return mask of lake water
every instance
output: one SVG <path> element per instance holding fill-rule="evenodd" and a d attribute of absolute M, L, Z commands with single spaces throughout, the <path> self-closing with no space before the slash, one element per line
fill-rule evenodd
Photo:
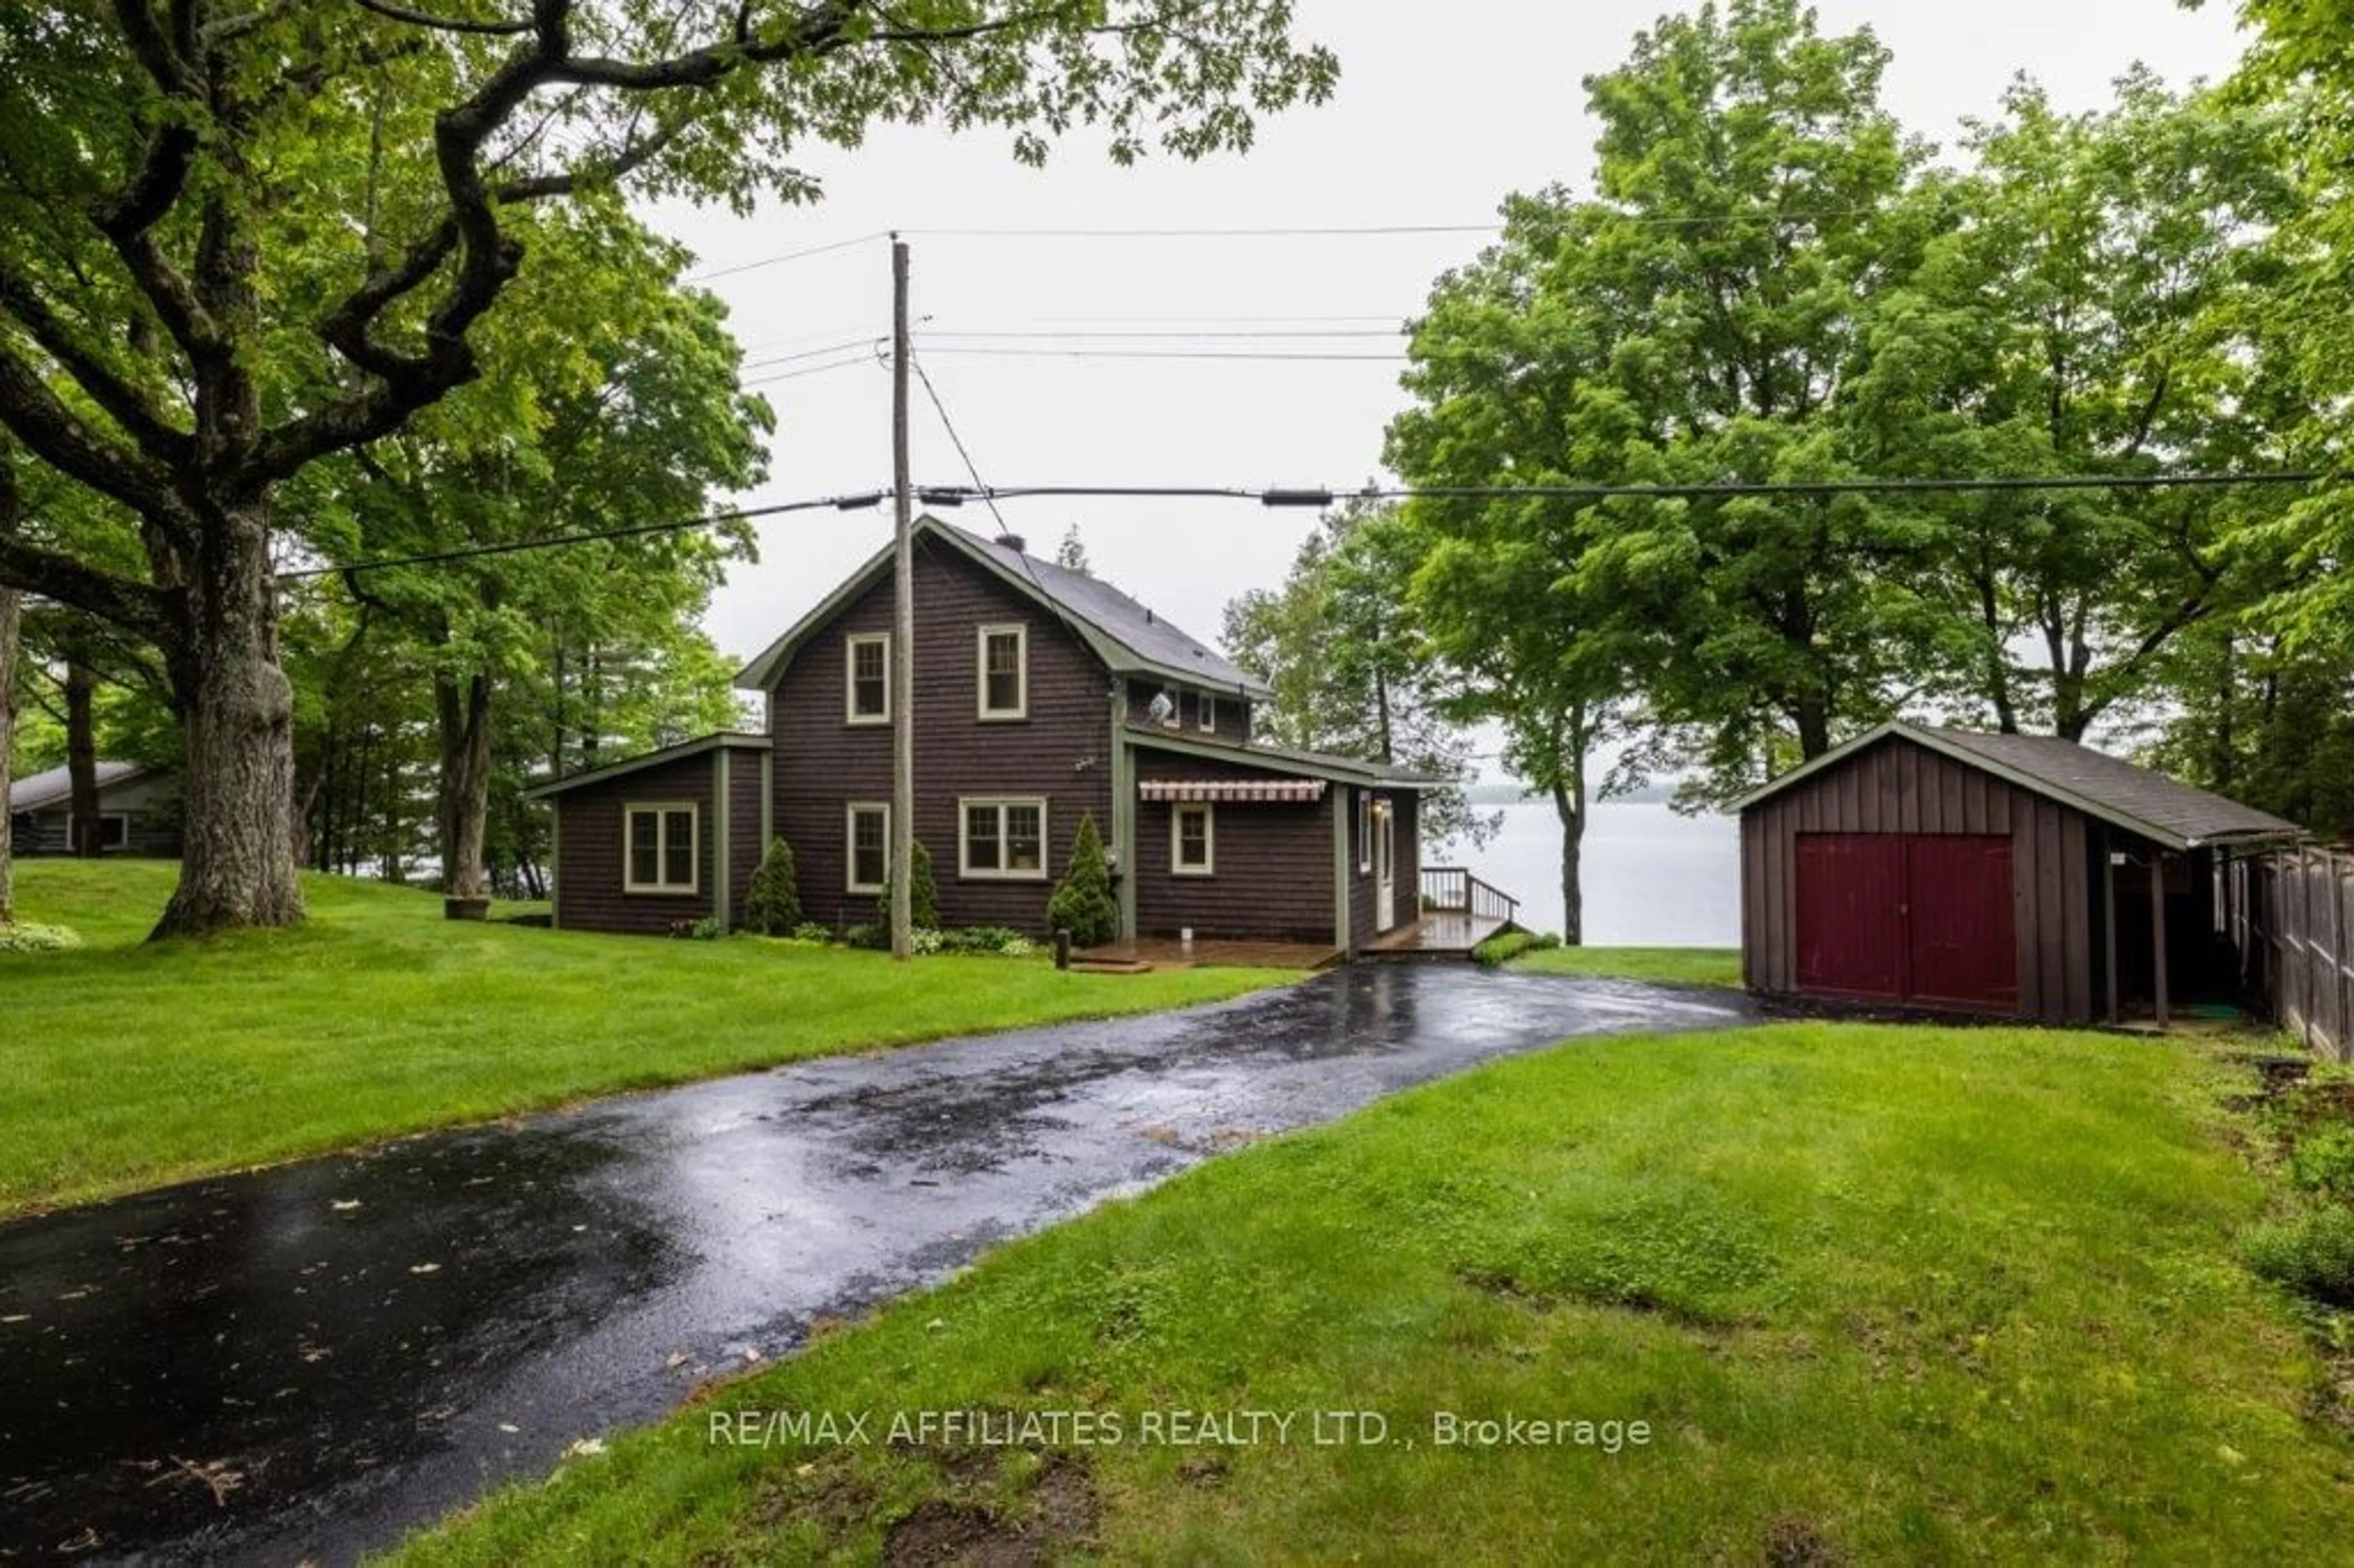
<path fill-rule="evenodd" d="M 1740 940 L 1740 880 L 1737 819 L 1724 815 L 1682 816 L 1663 803 L 1604 802 L 1594 805 L 1584 845 L 1584 887 L 1588 945 L 1736 948 Z M 1544 800 L 1502 806 L 1502 832 L 1480 851 L 1458 846 L 1426 856 L 1428 863 L 1459 865 L 1521 901 L 1522 923 L 1534 929 L 1559 931 L 1564 920 L 1559 881 L 1561 830 L 1553 806 Z"/>

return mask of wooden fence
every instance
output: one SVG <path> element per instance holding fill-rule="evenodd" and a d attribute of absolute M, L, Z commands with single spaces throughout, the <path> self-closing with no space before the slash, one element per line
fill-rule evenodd
<path fill-rule="evenodd" d="M 2354 853 L 2306 847 L 2231 860 L 2222 872 L 2219 916 L 2241 959 L 2242 976 L 2249 995 L 2267 1002 L 2272 1017 L 2312 1050 L 2354 1062 Z"/>

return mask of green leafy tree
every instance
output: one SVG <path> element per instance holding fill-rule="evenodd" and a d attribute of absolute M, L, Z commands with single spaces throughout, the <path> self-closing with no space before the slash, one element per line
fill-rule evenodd
<path fill-rule="evenodd" d="M 2305 825 L 2327 839 L 2354 842 L 2354 648 L 2331 639 L 2294 639 L 2281 631 L 2263 630 L 2260 616 L 2205 620 L 2176 641 L 2168 661 L 2169 705 L 2151 748 L 2153 760 L 2170 773 Z"/>
<path fill-rule="evenodd" d="M 2115 104 L 2093 113 L 2062 115 L 2032 82 L 2013 85 L 1998 117 L 1973 129 L 1971 173 L 1937 189 L 1949 226 L 1927 245 L 1922 266 L 1861 304 L 1865 346 L 1841 401 L 1857 457 L 1886 474 L 2150 474 L 2175 470 L 2225 471 L 2282 466 L 2289 454 L 2277 434 L 2303 418 L 2258 328 L 2281 274 L 2270 236 L 2296 207 L 2277 115 L 2203 90 L 2179 97 L 2139 70 L 2119 81 Z M 1946 661 L 1923 661 L 1924 686 L 2010 729 L 2040 727 L 2071 739 L 2161 688 L 2167 647 L 2188 629 L 2268 590 L 2255 556 L 2233 549 L 2234 537 L 2280 517 L 2280 492 L 2086 489 L 1928 499 L 1915 504 L 1946 539 L 1905 581 L 1952 619 Z"/>
<path fill-rule="evenodd" d="M 1424 796 L 1421 829 L 1435 844 L 1459 839 L 1483 843 L 1498 826 L 1498 818 L 1469 808 L 1462 787 L 1475 770 L 1472 736 L 1442 703 L 1437 671 L 1406 600 L 1411 558 L 1399 546 L 1394 511 L 1359 503 L 1329 514 L 1302 545 L 1280 589 L 1251 591 L 1227 604 L 1222 638 L 1229 656 L 1264 679 L 1277 695 L 1252 715 L 1255 736 L 1276 744 L 1400 765 L 1449 783 Z"/>
<path fill-rule="evenodd" d="M 1104 847 L 1091 813 L 1082 815 L 1066 873 L 1050 897 L 1046 913 L 1050 931 L 1069 931 L 1076 945 L 1091 948 L 1113 940 L 1119 934 L 1119 915 Z"/>
<path fill-rule="evenodd" d="M 914 841 L 909 865 L 911 928 L 935 931 L 941 927 L 937 886 L 931 856 L 920 840 Z M 886 878 L 883 890 L 877 896 L 875 929 L 886 941 L 891 926 L 892 895 L 890 880 Z"/>
<path fill-rule="evenodd" d="M 1007 128 L 1019 157 L 1041 160 L 1050 134 L 1092 124 L 1123 163 L 1158 144 L 1186 157 L 1247 146 L 1257 114 L 1328 94 L 1338 69 L 1328 52 L 1296 46 L 1284 0 L 1110 0 L 1066 6 L 1024 0 L 535 0 L 521 15 L 476 0 L 439 7 L 180 0 L 170 8 L 37 0 L 0 12 L 0 122 L 9 129 L 0 198 L 0 423 L 41 467 L 112 508 L 129 559 L 62 538 L 0 540 L 0 579 L 112 621 L 161 650 L 186 728 L 186 858 L 160 933 L 297 920 L 294 695 L 281 662 L 277 563 L 308 526 L 307 491 L 320 465 L 388 439 L 486 370 L 492 322 L 553 226 L 620 217 L 624 196 L 808 200 L 817 190 L 801 163 L 812 145 L 854 146 L 876 120 Z"/>
<path fill-rule="evenodd" d="M 553 516 L 580 534 L 703 514 L 714 492 L 749 489 L 767 472 L 759 439 L 773 427 L 766 404 L 737 391 L 738 355 L 716 299 L 676 286 L 684 253 L 627 225 L 582 236 L 557 229 L 546 269 L 515 289 L 515 310 L 485 334 L 501 344 L 500 370 L 419 415 L 410 429 L 358 456 L 346 507 L 355 536 L 335 553 L 355 559 L 428 556 L 544 536 Z M 499 759 L 497 705 L 546 652 L 545 629 L 553 625 L 607 648 L 627 636 L 655 639 L 701 613 L 728 556 L 750 553 L 749 526 L 737 523 L 554 550 L 529 550 L 344 576 L 348 590 L 414 635 L 431 674 L 440 748 L 436 838 L 448 892 L 478 896 L 488 891 L 485 849 Z M 504 402 L 522 411 L 519 425 L 491 411 Z"/>
<path fill-rule="evenodd" d="M 790 935 L 801 925 L 802 916 L 794 854 L 788 842 L 780 836 L 774 839 L 748 883 L 744 912 L 745 927 L 766 936 Z"/>
<path fill-rule="evenodd" d="M 1413 339 L 1407 386 L 1417 401 L 1391 428 L 1391 464 L 1419 484 L 1783 483 L 1857 477 L 1861 467 L 1832 411 L 1858 351 L 1855 301 L 1914 264 L 1925 225 L 1908 192 L 1926 154 L 1879 103 L 1887 53 L 1869 32 L 1826 37 L 1795 0 L 1736 0 L 1663 21 L 1637 38 L 1628 63 L 1585 83 L 1600 134 L 1593 199 L 1555 189 L 1508 202 L 1504 239 L 1471 265 L 1440 279 Z M 1559 507 L 1502 508 L 1491 523 L 1455 519 L 1456 532 L 1522 538 L 1563 582 L 1554 636 L 1533 640 L 1537 657 L 1596 638 L 1609 651 L 1564 683 L 1550 672 L 1527 683 L 1535 736 L 1581 727 L 1550 715 L 1603 715 L 1587 696 L 1562 704 L 1559 692 L 1616 694 L 1627 671 L 1643 696 L 1638 761 L 1700 764 L 1710 793 L 1732 793 L 1782 759 L 1821 754 L 1847 729 L 1885 715 L 1920 655 L 1919 616 L 1880 567 L 1936 541 L 1916 515 L 1860 497 L 1779 495 L 1620 501 L 1571 514 Z"/>

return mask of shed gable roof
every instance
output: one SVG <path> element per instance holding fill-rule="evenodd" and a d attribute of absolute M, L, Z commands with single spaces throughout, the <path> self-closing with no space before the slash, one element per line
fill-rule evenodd
<path fill-rule="evenodd" d="M 1114 673 L 1153 675 L 1240 692 L 1260 699 L 1273 695 L 1264 684 L 1111 584 L 975 535 L 927 514 L 914 524 L 917 541 L 940 540 L 1022 596 L 1068 620 L 1091 650 Z M 768 690 L 803 643 L 890 572 L 893 552 L 887 547 L 873 556 L 737 675 L 736 685 L 744 690 Z"/>
<path fill-rule="evenodd" d="M 1892 737 L 1906 740 L 2176 850 L 2209 843 L 2294 838 L 2304 832 L 2296 824 L 2097 750 L 2056 736 L 1994 734 L 1914 724 L 1900 720 L 1882 725 L 1766 784 L 1736 802 L 1736 810 L 1746 810 Z"/>
<path fill-rule="evenodd" d="M 12 812 L 35 812 L 69 802 L 71 794 L 70 769 L 63 766 L 22 777 L 14 781 L 9 795 L 9 808 Z M 98 761 L 94 768 L 98 787 L 101 792 L 144 776 L 149 770 L 141 764 L 118 761 Z"/>

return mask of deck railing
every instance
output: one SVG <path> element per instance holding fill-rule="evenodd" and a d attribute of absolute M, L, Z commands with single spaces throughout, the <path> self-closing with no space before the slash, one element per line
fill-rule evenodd
<path fill-rule="evenodd" d="M 1460 867 L 1432 867 L 1421 871 L 1421 901 L 1425 911 L 1464 914 L 1479 919 L 1517 924 L 1518 901 Z"/>

